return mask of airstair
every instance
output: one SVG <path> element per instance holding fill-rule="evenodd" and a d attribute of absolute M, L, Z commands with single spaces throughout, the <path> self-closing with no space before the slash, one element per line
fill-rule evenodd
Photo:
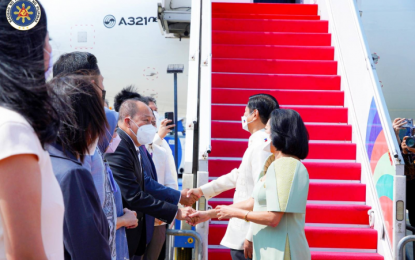
<path fill-rule="evenodd" d="M 192 177 L 194 187 L 221 176 L 238 167 L 247 145 L 249 134 L 241 128 L 240 120 L 249 96 L 259 93 L 267 93 L 276 97 L 282 108 L 290 108 L 299 112 L 306 124 L 310 137 L 310 152 L 304 163 L 309 172 L 310 184 L 306 213 L 306 235 L 314 260 L 337 259 L 363 259 L 368 260 L 395 259 L 397 244 L 405 234 L 405 178 L 403 174 L 403 161 L 392 132 L 391 122 L 378 81 L 375 68 L 361 29 L 358 13 L 353 0 L 319 0 L 312 4 L 280 4 L 218 3 L 204 0 L 193 1 L 190 51 L 186 154 L 186 173 L 183 179 Z M 205 259 L 231 259 L 229 249 L 219 245 L 227 226 L 227 221 L 212 220 L 209 225 L 198 226 L 196 230 L 205 235 Z M 211 207 L 232 204 L 234 190 L 230 190 L 208 201 Z"/>

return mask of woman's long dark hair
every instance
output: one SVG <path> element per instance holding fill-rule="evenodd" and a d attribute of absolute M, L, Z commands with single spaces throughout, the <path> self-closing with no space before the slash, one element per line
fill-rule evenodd
<path fill-rule="evenodd" d="M 6 15 L 6 8 L 10 1 L 0 1 L 0 106 L 7 108 L 16 112 L 23 116 L 33 128 L 43 147 L 46 143 L 50 143 L 55 140 L 59 126 L 59 117 L 55 109 L 51 104 L 50 95 L 53 95 L 45 85 L 44 52 L 45 39 L 47 35 L 47 20 L 45 10 L 39 3 L 41 10 L 41 17 L 37 25 L 32 29 L 25 31 L 21 31 L 12 27 L 7 20 Z"/>
<path fill-rule="evenodd" d="M 59 130 L 57 142 L 62 145 L 64 152 L 68 151 L 79 157 L 82 163 L 89 146 L 98 138 L 106 135 L 106 128 L 108 128 L 108 124 L 104 110 L 104 103 L 98 92 L 98 89 L 91 83 L 92 77 L 77 75 L 66 75 L 61 75 L 52 79 L 49 83 L 58 96 L 56 106 L 61 115 L 61 126 Z"/>

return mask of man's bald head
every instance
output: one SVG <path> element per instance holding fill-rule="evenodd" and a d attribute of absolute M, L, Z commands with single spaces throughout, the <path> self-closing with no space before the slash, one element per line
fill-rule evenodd
<path fill-rule="evenodd" d="M 137 114 L 139 109 L 137 104 L 139 101 L 132 99 L 130 99 L 123 102 L 119 110 L 119 121 L 124 121 L 125 118 L 130 117 L 132 118 Z"/>
<path fill-rule="evenodd" d="M 125 118 L 129 117 L 133 118 L 138 114 L 140 114 L 140 112 L 147 112 L 149 109 L 151 113 L 151 109 L 144 103 L 135 99 L 130 99 L 123 102 L 119 110 L 119 121 L 123 121 Z"/>
<path fill-rule="evenodd" d="M 147 124 L 151 124 L 152 112 L 150 108 L 144 103 L 140 101 L 132 99 L 130 99 L 123 102 L 119 110 L 119 127 L 127 133 L 133 140 L 136 145 L 140 145 L 136 139 L 136 135 L 139 127 Z"/>

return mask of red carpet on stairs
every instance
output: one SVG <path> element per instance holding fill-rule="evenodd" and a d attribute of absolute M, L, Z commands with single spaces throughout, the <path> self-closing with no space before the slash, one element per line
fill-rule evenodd
<path fill-rule="evenodd" d="M 361 182 L 361 165 L 356 162 L 356 144 L 352 143 L 352 125 L 348 124 L 348 110 L 344 105 L 344 94 L 340 87 L 341 79 L 337 70 L 338 65 L 334 58 L 335 49 L 331 45 L 331 35 L 328 29 L 328 21 L 319 20 L 318 5 L 283 4 L 212 3 L 212 109 L 211 136 L 212 151 L 209 157 L 209 168 L 210 180 L 217 178 L 239 166 L 243 154 L 247 147 L 249 134 L 241 128 L 240 120 L 249 96 L 260 93 L 267 93 L 276 97 L 282 108 L 290 108 L 299 112 L 306 124 L 310 137 L 310 153 L 304 163 L 308 170 L 310 179 L 310 186 L 306 212 L 306 236 L 312 252 L 312 260 L 380 260 L 384 258 L 377 253 L 377 231 L 369 227 L 367 211 L 371 208 L 366 205 L 366 185 Z M 226 229 L 227 221 L 211 220 L 209 235 L 209 259 L 231 259 L 228 249 L 219 245 Z M 213 207 L 231 204 L 234 190 L 230 190 L 210 200 L 209 205 Z"/>
<path fill-rule="evenodd" d="M 284 46 L 272 45 L 268 46 L 248 45 L 217 44 L 212 46 L 212 51 L 216 53 L 215 58 L 228 58 L 261 59 L 279 59 L 283 60 L 287 59 L 294 60 L 333 60 L 334 56 L 334 48 L 329 46 L 325 47 L 315 46 L 316 47 L 300 46 Z"/>
<path fill-rule="evenodd" d="M 215 88 L 253 88 L 252 87 L 268 89 L 284 89 L 307 90 L 340 90 L 340 77 L 336 75 L 300 75 L 268 74 L 247 74 L 225 73 L 216 73 L 212 75 L 212 87 Z M 227 52 L 227 55 L 231 55 L 232 52 Z M 265 51 L 266 46 L 261 48 Z M 215 53 L 214 49 L 212 53 Z"/>
<path fill-rule="evenodd" d="M 344 141 L 351 141 L 352 135 L 352 127 L 349 125 L 331 125 L 330 128 L 324 125 L 312 123 L 305 123 L 311 140 Z M 216 138 L 234 138 L 249 139 L 249 133 L 243 130 L 239 122 L 230 122 L 212 121 L 211 129 L 212 135 Z M 226 129 L 229 131 L 222 131 L 222 129 Z"/>
<path fill-rule="evenodd" d="M 281 105 L 282 108 L 294 109 L 301 115 L 302 119 L 306 122 L 331 123 L 347 123 L 348 118 L 347 114 L 348 112 L 347 108 L 341 107 L 323 107 L 303 106 L 285 106 Z M 211 114 L 212 116 L 212 120 L 222 120 L 241 121 L 240 111 L 244 109 L 245 105 L 232 105 L 212 104 Z M 262 93 L 262 89 L 257 91 Z M 227 113 L 223 113 L 223 111 L 227 111 Z M 298 101 L 294 100 L 293 103 Z"/>

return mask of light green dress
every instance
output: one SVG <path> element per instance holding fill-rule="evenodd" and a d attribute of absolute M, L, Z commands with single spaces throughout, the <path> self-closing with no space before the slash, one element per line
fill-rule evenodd
<path fill-rule="evenodd" d="M 305 214 L 309 185 L 309 178 L 308 173 L 304 165 L 299 161 L 292 158 L 284 157 L 274 161 L 274 155 L 271 155 L 265 164 L 264 168 L 259 177 L 266 175 L 263 181 L 258 181 L 253 192 L 253 196 L 255 200 L 254 211 L 261 211 L 284 212 L 283 216 L 277 227 L 274 227 L 252 223 L 254 253 L 253 260 L 307 260 L 311 259 L 309 247 L 305 235 Z"/>

